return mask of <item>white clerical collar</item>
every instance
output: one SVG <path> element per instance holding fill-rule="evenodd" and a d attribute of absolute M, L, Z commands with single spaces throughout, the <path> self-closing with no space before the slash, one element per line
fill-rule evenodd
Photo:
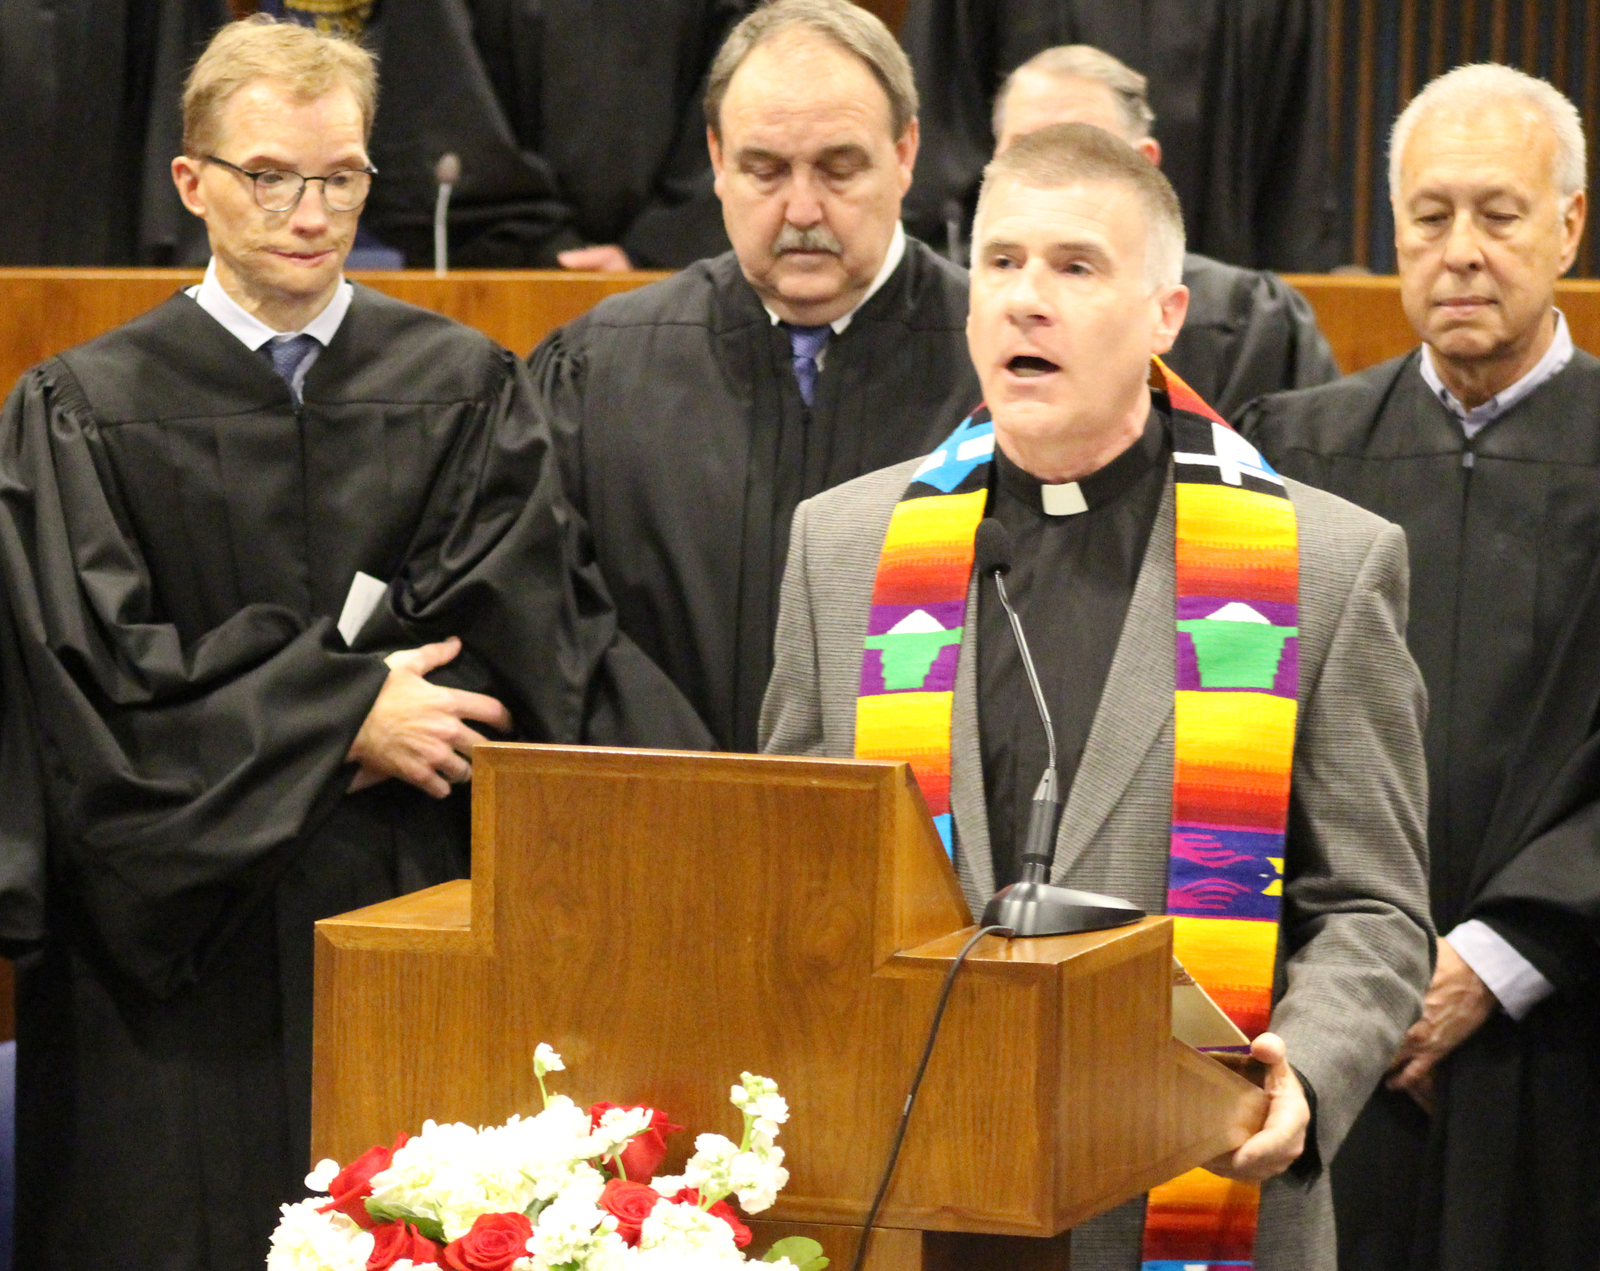
<path fill-rule="evenodd" d="M 854 315 L 885 283 L 903 259 L 906 249 L 906 236 L 902 225 L 897 222 L 886 257 L 872 283 L 858 304 L 847 313 L 829 324 L 835 334 L 842 334 L 852 322 Z M 777 326 L 782 320 L 774 310 L 763 302 L 772 324 Z"/>
<path fill-rule="evenodd" d="M 1472 410 L 1467 411 L 1444 384 L 1434 363 L 1431 347 L 1424 344 L 1419 364 L 1420 371 L 1429 388 L 1461 425 L 1469 441 L 1481 430 L 1563 370 L 1573 356 L 1574 347 L 1564 314 L 1556 308 L 1556 329 L 1551 345 L 1538 363 L 1514 383 Z"/>
<path fill-rule="evenodd" d="M 1052 485 L 1043 483 L 1040 487 L 1041 507 L 1046 514 L 1059 517 L 1076 515 L 1088 511 L 1088 503 L 1078 483 L 1073 482 Z"/>
<path fill-rule="evenodd" d="M 214 259 L 208 265 L 202 284 L 187 289 L 187 293 L 204 310 L 253 352 L 273 339 L 303 334 L 313 336 L 324 348 L 330 343 L 340 326 L 352 302 L 353 288 L 349 281 L 342 279 L 333 296 L 323 310 L 300 330 L 289 332 L 276 331 L 242 308 L 225 290 L 218 279 Z"/>

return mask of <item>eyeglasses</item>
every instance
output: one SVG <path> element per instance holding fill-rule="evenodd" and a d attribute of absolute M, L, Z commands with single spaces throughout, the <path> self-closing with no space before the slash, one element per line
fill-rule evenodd
<path fill-rule="evenodd" d="M 371 165 L 363 169 L 342 169 L 321 177 L 306 177 L 291 171 L 273 170 L 249 171 L 219 157 L 207 154 L 201 158 L 244 176 L 251 181 L 255 200 L 262 209 L 272 212 L 287 212 L 296 208 L 310 181 L 323 182 L 323 203 L 328 210 L 339 212 L 355 211 L 364 204 L 370 191 L 372 177 L 378 173 Z"/>

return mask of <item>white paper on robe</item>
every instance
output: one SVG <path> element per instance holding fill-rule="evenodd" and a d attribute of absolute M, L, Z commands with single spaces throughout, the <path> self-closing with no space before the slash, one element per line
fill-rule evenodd
<path fill-rule="evenodd" d="M 364 572 L 358 570 L 353 579 L 336 627 L 348 646 L 353 644 L 356 637 L 386 593 L 387 584 Z"/>
<path fill-rule="evenodd" d="M 1196 1049 L 1248 1047 L 1250 1040 L 1174 957 L 1173 965 L 1172 1032 L 1175 1038 Z"/>

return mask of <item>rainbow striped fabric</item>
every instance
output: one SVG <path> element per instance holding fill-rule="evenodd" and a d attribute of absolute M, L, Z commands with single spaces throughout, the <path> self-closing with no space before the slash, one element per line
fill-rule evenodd
<path fill-rule="evenodd" d="M 1296 520 L 1281 478 L 1178 377 L 1155 359 L 1151 386 L 1166 393 L 1172 407 L 1176 514 L 1175 756 L 1167 905 L 1178 959 L 1249 1037 L 1267 1030 L 1278 925 L 1298 682 Z M 893 513 L 876 573 L 857 704 L 856 756 L 910 761 L 948 852 L 954 848 L 949 799 L 952 707 L 977 525 L 987 509 L 994 440 L 991 417 L 981 408 L 920 466 Z M 1197 1169 L 1152 1191 L 1145 1229 L 1144 1271 L 1193 1271 L 1250 1266 L 1258 1191 Z"/>

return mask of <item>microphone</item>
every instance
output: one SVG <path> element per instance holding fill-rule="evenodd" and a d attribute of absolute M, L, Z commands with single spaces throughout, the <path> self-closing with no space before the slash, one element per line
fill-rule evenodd
<path fill-rule="evenodd" d="M 1093 931 L 1129 924 L 1145 916 L 1142 910 L 1121 899 L 1049 885 L 1061 813 L 1056 744 L 1051 717 L 1020 619 L 1007 594 L 1004 578 L 1011 568 L 1012 546 L 1009 533 L 995 517 L 985 517 L 976 529 L 973 558 L 980 575 L 992 577 L 1014 636 L 1047 741 L 1048 761 L 1032 799 L 1021 859 L 1023 874 L 1020 881 L 997 892 L 985 909 L 981 924 L 1008 927 L 1016 937 L 1027 937 Z"/>
<path fill-rule="evenodd" d="M 447 152 L 437 161 L 434 172 L 438 186 L 434 219 L 434 263 L 436 276 L 441 277 L 446 275 L 448 267 L 447 213 L 453 185 L 459 181 L 461 174 L 461 161 L 454 152 Z"/>
<path fill-rule="evenodd" d="M 963 259 L 962 246 L 962 224 L 964 217 L 964 210 L 960 199 L 951 199 L 946 201 L 942 208 L 946 237 L 946 255 L 953 263 L 964 266 L 967 262 Z"/>

